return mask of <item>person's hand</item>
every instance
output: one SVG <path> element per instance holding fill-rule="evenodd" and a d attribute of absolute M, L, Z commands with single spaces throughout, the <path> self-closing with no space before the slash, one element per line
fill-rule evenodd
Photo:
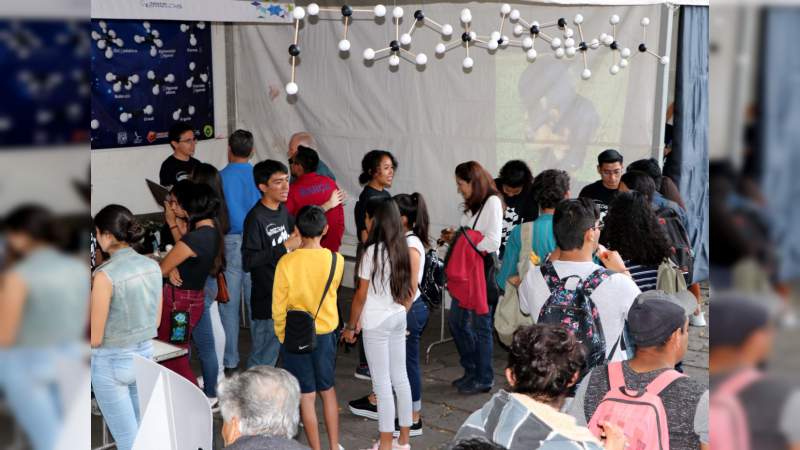
<path fill-rule="evenodd" d="M 347 197 L 347 193 L 343 190 L 339 189 L 335 189 L 331 194 L 329 198 L 321 207 L 326 211 L 332 209 L 344 203 Z"/>
<path fill-rule="evenodd" d="M 169 274 L 169 279 L 171 284 L 176 287 L 180 287 L 182 284 L 182 280 L 179 272 L 177 268 L 174 268 Z"/>
<path fill-rule="evenodd" d="M 512 285 L 515 287 L 519 287 L 520 283 L 521 285 L 521 280 L 520 276 L 516 275 L 512 275 L 514 276 L 510 276 L 507 281 Z"/>
<path fill-rule="evenodd" d="M 599 423 L 600 428 L 602 429 L 601 436 L 601 440 L 606 450 L 624 450 L 627 445 L 627 440 L 622 429 L 608 421 L 604 421 Z"/>
<path fill-rule="evenodd" d="M 342 338 L 346 343 L 350 344 L 354 344 L 356 341 L 356 331 L 354 330 L 349 329 L 345 329 L 342 334 Z"/>
<path fill-rule="evenodd" d="M 187 234 L 188 232 L 188 222 L 185 218 L 177 217 L 176 220 L 177 229 L 178 229 L 180 235 L 183 236 Z"/>
<path fill-rule="evenodd" d="M 448 243 L 453 239 L 455 232 L 456 231 L 452 228 L 448 228 L 441 230 L 440 239 L 443 243 Z"/>
<path fill-rule="evenodd" d="M 166 199 L 163 204 L 165 209 L 164 214 L 165 223 L 171 228 L 176 225 L 176 216 L 173 210 L 170 205 L 170 202 Z"/>
<path fill-rule="evenodd" d="M 598 249 L 598 256 L 605 267 L 610 270 L 621 273 L 626 273 L 627 269 L 622 258 L 618 252 L 616 251 L 606 249 L 604 246 L 600 245 Z"/>
<path fill-rule="evenodd" d="M 297 249 L 302 243 L 299 232 L 296 228 L 291 236 L 284 242 L 284 246 L 290 251 Z"/>

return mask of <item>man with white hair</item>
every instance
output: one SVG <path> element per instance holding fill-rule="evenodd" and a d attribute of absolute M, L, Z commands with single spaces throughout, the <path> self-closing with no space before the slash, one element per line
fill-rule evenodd
<path fill-rule="evenodd" d="M 286 450 L 309 450 L 292 438 L 298 433 L 300 389 L 297 379 L 284 369 L 261 365 L 254 367 L 221 381 L 218 387 L 218 397 L 223 419 L 222 436 L 226 450 L 250 450 L 263 449 Z"/>
<path fill-rule="evenodd" d="M 296 154 L 299 146 L 303 146 L 311 148 L 319 152 L 319 148 L 313 136 L 309 132 L 301 131 L 303 132 L 298 132 L 292 135 L 289 141 L 289 143 L 287 155 L 291 165 L 292 160 Z M 335 181 L 336 177 L 327 165 L 320 159 L 317 168 L 315 172 L 319 175 L 329 177 Z"/>

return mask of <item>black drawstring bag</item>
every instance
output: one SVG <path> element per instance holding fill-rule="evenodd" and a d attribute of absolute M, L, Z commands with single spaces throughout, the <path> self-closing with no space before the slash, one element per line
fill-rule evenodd
<path fill-rule="evenodd" d="M 332 259 L 330 273 L 316 313 L 313 317 L 309 312 L 302 310 L 288 310 L 286 320 L 284 344 L 284 349 L 290 353 L 301 354 L 311 353 L 317 347 L 315 320 L 320 310 L 332 282 L 336 269 L 338 254 L 331 251 Z"/>

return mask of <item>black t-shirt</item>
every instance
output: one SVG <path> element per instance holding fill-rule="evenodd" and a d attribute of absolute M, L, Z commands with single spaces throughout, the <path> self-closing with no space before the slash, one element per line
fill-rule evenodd
<path fill-rule="evenodd" d="M 369 201 L 374 198 L 391 198 L 391 194 L 385 189 L 379 191 L 367 185 L 364 187 L 354 208 L 355 221 L 357 229 L 357 237 L 360 241 L 362 231 L 366 229 L 366 225 L 365 221 L 366 217 L 366 206 Z"/>
<path fill-rule="evenodd" d="M 196 159 L 192 157 L 187 161 L 178 160 L 174 155 L 170 155 L 167 159 L 164 160 L 161 166 L 159 174 L 159 182 L 161 185 L 166 187 L 173 186 L 179 181 L 189 178 L 193 170 L 200 162 Z"/>
<path fill-rule="evenodd" d="M 189 258 L 182 263 L 177 267 L 182 280 L 182 289 L 199 290 L 203 290 L 205 286 L 206 281 L 209 276 L 221 244 L 218 232 L 214 227 L 208 226 L 203 226 L 191 231 L 182 237 L 181 241 L 188 245 L 197 256 Z"/>
<path fill-rule="evenodd" d="M 244 221 L 242 241 L 242 262 L 244 271 L 251 273 L 252 282 L 251 299 L 251 318 L 258 320 L 266 320 L 272 318 L 272 292 L 275 270 L 280 257 L 287 253 L 286 247 L 282 244 L 289 238 L 294 228 L 294 219 L 288 212 L 284 204 L 280 204 L 277 210 L 268 209 L 260 200 L 249 212 Z"/>
<path fill-rule="evenodd" d="M 534 221 L 538 216 L 539 207 L 532 195 L 532 184 L 528 184 L 518 195 L 511 197 L 504 194 L 502 190 L 503 185 L 499 178 L 495 180 L 495 184 L 502 194 L 505 205 L 504 216 L 499 254 L 501 259 L 507 239 L 514 227 L 524 222 Z"/>
<path fill-rule="evenodd" d="M 618 193 L 618 189 L 608 189 L 602 184 L 602 180 L 599 180 L 586 186 L 580 191 L 579 197 L 586 197 L 594 200 L 600 210 L 601 218 L 604 217 L 608 210 L 609 206 Z"/>

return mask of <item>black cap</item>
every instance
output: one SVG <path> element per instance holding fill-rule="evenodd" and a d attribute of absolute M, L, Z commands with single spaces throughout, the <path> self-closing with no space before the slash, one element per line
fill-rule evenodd
<path fill-rule="evenodd" d="M 714 326 L 710 327 L 709 338 L 711 347 L 720 346 L 738 346 L 742 344 L 756 331 L 770 326 L 772 315 L 769 307 L 762 302 L 744 295 L 735 293 L 719 293 L 709 305 L 709 317 L 713 316 Z"/>
<path fill-rule="evenodd" d="M 628 312 L 628 329 L 636 347 L 654 347 L 663 345 L 676 330 L 683 328 L 687 319 L 686 313 L 682 307 L 670 301 L 658 299 L 652 299 L 644 301 L 637 299 Z"/>
<path fill-rule="evenodd" d="M 605 163 L 612 163 L 616 162 L 623 163 L 623 157 L 617 150 L 613 149 L 606 149 L 598 155 L 598 165 L 601 165 Z"/>

